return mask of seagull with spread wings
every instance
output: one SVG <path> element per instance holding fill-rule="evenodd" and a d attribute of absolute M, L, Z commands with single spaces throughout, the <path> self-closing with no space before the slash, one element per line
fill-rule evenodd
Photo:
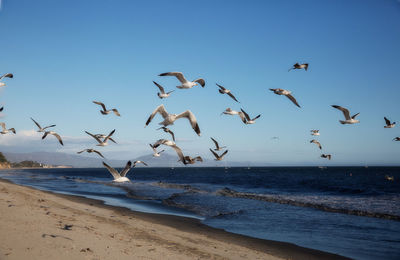
<path fill-rule="evenodd" d="M 340 120 L 338 121 L 342 124 L 353 124 L 358 123 L 361 121 L 354 119 L 361 113 L 358 113 L 352 116 L 350 116 L 350 114 L 349 110 L 343 107 L 336 105 L 332 105 L 332 107 L 337 109 L 343 112 L 344 116 L 346 120 Z"/>
<path fill-rule="evenodd" d="M 61 145 L 63 145 L 63 142 L 59 134 L 53 131 L 46 131 L 42 137 L 42 139 L 45 139 L 49 134 L 55 136 Z"/>
<path fill-rule="evenodd" d="M 298 69 L 304 69 L 306 72 L 308 69 L 309 64 L 308 63 L 298 64 L 300 63 L 295 63 L 292 68 L 291 68 L 287 71 Z"/>
<path fill-rule="evenodd" d="M 203 87 L 205 86 L 205 80 L 201 78 L 197 79 L 193 81 L 188 81 L 181 72 L 169 72 L 165 73 L 159 74 L 159 76 L 175 76 L 182 84 L 183 85 L 177 86 L 177 88 L 182 89 L 189 89 L 199 84 Z"/>
<path fill-rule="evenodd" d="M 45 132 L 45 129 L 52 127 L 54 127 L 57 125 L 50 125 L 45 127 L 41 127 L 39 123 L 34 120 L 32 117 L 31 120 L 35 123 L 38 128 L 39 128 L 37 132 Z"/>
<path fill-rule="evenodd" d="M 290 99 L 296 106 L 300 108 L 300 106 L 295 98 L 291 95 L 291 91 L 279 88 L 273 89 L 270 88 L 270 90 L 274 92 L 275 94 L 279 95 L 283 95 Z"/>
<path fill-rule="evenodd" d="M 188 119 L 194 131 L 200 136 L 201 134 L 196 118 L 193 113 L 189 110 L 186 110 L 185 112 L 178 114 L 171 114 L 167 112 L 164 106 L 165 105 L 160 105 L 151 114 L 146 122 L 145 127 L 149 124 L 156 114 L 159 113 L 164 119 L 165 120 L 161 122 L 158 124 L 165 126 L 172 125 L 177 119 L 184 118 Z"/>
<path fill-rule="evenodd" d="M 113 182 L 130 182 L 130 181 L 126 176 L 128 172 L 132 167 L 132 165 L 131 161 L 128 161 L 124 169 L 120 172 L 110 166 L 104 162 L 103 163 L 103 164 L 112 175 L 114 179 Z"/>
<path fill-rule="evenodd" d="M 5 73 L 7 74 L 3 74 L 1 77 L 0 75 L 0 87 L 2 87 L 6 85 L 4 82 L 1 82 L 3 79 L 8 78 L 13 78 L 13 74 L 11 73 Z"/>
<path fill-rule="evenodd" d="M 250 117 L 242 108 L 240 113 L 239 111 L 239 115 L 243 122 L 243 123 L 248 124 L 253 124 L 257 121 L 254 121 L 259 118 L 261 116 L 260 114 L 255 117 L 252 120 Z"/>
<path fill-rule="evenodd" d="M 102 108 L 102 110 L 100 110 L 101 114 L 106 115 L 107 115 L 112 112 L 114 112 L 115 115 L 120 116 L 120 114 L 117 109 L 114 108 L 112 109 L 107 110 L 105 105 L 104 104 L 104 103 L 97 101 L 93 101 L 93 103 L 94 103 L 101 106 Z"/>
<path fill-rule="evenodd" d="M 90 153 L 94 153 L 92 152 L 96 153 L 103 158 L 105 157 L 98 151 L 93 149 L 85 149 L 76 153 L 80 154 L 84 152 Z"/>
<path fill-rule="evenodd" d="M 152 82 L 159 88 L 160 92 L 157 93 L 158 97 L 161 99 L 169 97 L 172 92 L 174 92 L 174 90 L 170 91 L 166 93 L 164 89 L 161 85 L 154 81 Z"/>
<path fill-rule="evenodd" d="M 107 137 L 107 135 L 101 134 L 95 134 L 93 135 L 100 139 L 103 138 L 103 139 Z M 113 138 L 109 137 L 108 140 L 112 141 L 113 143 L 117 143 L 116 142 Z"/>
<path fill-rule="evenodd" d="M 385 117 L 384 118 L 386 125 L 385 124 L 384 128 L 393 128 L 395 126 L 396 122 L 391 123 L 391 121 Z"/>
<path fill-rule="evenodd" d="M 3 122 L 1 122 L 0 125 L 2 128 L 2 132 L 1 130 L 0 134 L 6 134 L 11 132 L 15 134 L 16 134 L 16 130 L 13 128 L 6 129 L 8 128 L 6 128 L 6 124 Z"/>
<path fill-rule="evenodd" d="M 225 94 L 229 95 L 233 100 L 234 100 L 239 103 L 240 103 L 231 92 L 231 90 L 229 90 L 222 86 L 216 83 L 216 85 L 221 89 L 217 90 L 220 92 L 218 93 Z"/>
<path fill-rule="evenodd" d="M 311 135 L 315 136 L 319 136 L 320 135 L 319 130 L 309 130 L 311 131 Z"/>
<path fill-rule="evenodd" d="M 84 132 L 86 133 L 94 138 L 99 144 L 96 145 L 99 146 L 105 146 L 109 144 L 107 142 L 114 133 L 115 132 L 115 128 L 114 130 L 110 132 L 108 136 L 107 136 L 102 140 L 94 135 L 86 131 Z"/>
<path fill-rule="evenodd" d="M 166 151 L 164 150 L 162 150 L 158 152 L 156 148 L 153 148 L 155 147 L 151 144 L 149 144 L 152 149 L 154 153 L 153 152 L 153 157 L 160 157 L 162 152 Z"/>
<path fill-rule="evenodd" d="M 322 154 L 321 157 L 324 158 L 328 158 L 330 161 L 332 156 L 331 155 L 331 154 Z"/>
<path fill-rule="evenodd" d="M 322 149 L 322 147 L 320 143 L 319 141 L 318 143 L 318 141 L 314 139 L 310 141 L 310 143 L 314 143 L 314 144 L 318 145 L 319 149 Z"/>
<path fill-rule="evenodd" d="M 210 148 L 209 150 L 210 150 L 215 157 L 215 159 L 213 160 L 220 161 L 224 158 L 223 157 L 228 153 L 228 150 L 227 150 L 220 155 L 219 155 Z"/>
<path fill-rule="evenodd" d="M 226 149 L 226 146 L 220 147 L 218 143 L 215 139 L 211 137 L 211 139 L 214 143 L 216 147 L 214 150 L 215 151 L 220 151 L 224 149 L 225 147 Z"/>

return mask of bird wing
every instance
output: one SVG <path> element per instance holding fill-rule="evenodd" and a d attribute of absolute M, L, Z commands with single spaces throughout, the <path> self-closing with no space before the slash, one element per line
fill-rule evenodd
<path fill-rule="evenodd" d="M 45 132 L 43 136 L 42 135 L 42 139 L 45 139 L 49 132 Z"/>
<path fill-rule="evenodd" d="M 212 141 L 214 142 L 217 149 L 219 149 L 219 146 L 217 141 L 211 137 Z"/>
<path fill-rule="evenodd" d="M 132 165 L 131 161 L 128 161 L 125 167 L 120 173 L 120 174 L 121 177 L 125 177 L 128 172 L 132 167 Z"/>
<path fill-rule="evenodd" d="M 113 143 L 117 143 L 116 142 L 113 138 L 110 137 L 110 138 L 107 139 L 113 142 Z"/>
<path fill-rule="evenodd" d="M 103 142 L 107 142 L 108 139 L 114 134 L 115 130 L 115 129 L 111 131 L 107 137 L 105 137 L 105 140 L 104 138 Z"/>
<path fill-rule="evenodd" d="M 168 140 L 164 139 L 160 139 L 154 143 L 153 146 L 155 148 L 156 148 L 161 144 L 163 144 Z"/>
<path fill-rule="evenodd" d="M 237 102 L 240 103 L 231 92 L 228 92 L 227 95 L 228 95 Z"/>
<path fill-rule="evenodd" d="M 55 127 L 57 125 L 51 125 L 44 127 L 43 130 L 51 127 Z"/>
<path fill-rule="evenodd" d="M 195 80 L 193 81 L 199 83 L 203 88 L 205 85 L 205 80 L 201 78 Z"/>
<path fill-rule="evenodd" d="M 308 63 L 304 63 L 306 64 L 303 64 L 306 72 L 308 69 L 309 64 Z"/>
<path fill-rule="evenodd" d="M 216 84 L 220 89 L 225 90 L 227 89 L 222 86 L 216 83 Z"/>
<path fill-rule="evenodd" d="M 83 150 L 76 153 L 80 154 L 84 152 L 88 150 L 86 149 Z"/>
<path fill-rule="evenodd" d="M 169 129 L 167 129 L 166 132 L 170 134 L 171 134 L 171 135 L 173 139 L 173 141 L 175 141 L 175 137 L 173 132 Z"/>
<path fill-rule="evenodd" d="M 220 158 L 222 159 L 228 152 L 228 150 L 227 150 L 222 154 L 221 154 Z"/>
<path fill-rule="evenodd" d="M 385 116 L 384 119 L 386 123 L 386 125 L 390 126 L 389 125 L 391 124 L 389 118 L 388 120 Z"/>
<path fill-rule="evenodd" d="M 98 105 L 102 106 L 103 110 L 106 111 L 106 107 L 105 106 L 102 102 L 94 101 L 92 102 Z"/>
<path fill-rule="evenodd" d="M 165 151 L 166 150 L 162 150 L 157 153 L 159 154 Z"/>
<path fill-rule="evenodd" d="M 286 95 L 294 104 L 300 108 L 300 106 L 297 102 L 295 98 L 290 94 Z"/>
<path fill-rule="evenodd" d="M 149 144 L 152 149 L 154 153 L 157 153 L 157 151 L 152 144 Z"/>
<path fill-rule="evenodd" d="M 251 120 L 253 121 L 257 119 L 262 115 L 260 114 L 258 115 L 254 118 Z"/>
<path fill-rule="evenodd" d="M 198 157 L 193 158 L 198 161 L 203 162 L 203 160 L 201 156 L 196 156 Z"/>
<path fill-rule="evenodd" d="M 241 110 L 242 112 L 246 118 L 247 121 L 250 121 L 251 120 L 248 114 L 242 109 Z"/>
<path fill-rule="evenodd" d="M 162 94 L 165 94 L 165 91 L 163 87 L 156 82 L 154 81 L 152 82 L 158 87 Z"/>
<path fill-rule="evenodd" d="M 238 114 L 243 122 L 244 123 L 248 122 L 246 120 L 245 114 L 242 112 L 238 112 Z"/>
<path fill-rule="evenodd" d="M 135 168 L 136 164 L 141 163 L 145 165 L 146 166 L 148 166 L 148 164 L 140 160 L 136 160 L 138 161 L 133 161 L 135 162 L 133 163 Z"/>
<path fill-rule="evenodd" d="M 0 112 L 2 112 L 4 108 L 5 107 L 1 107 L 0 110 Z"/>
<path fill-rule="evenodd" d="M 13 78 L 13 74 L 11 73 L 7 73 L 3 75 L 0 77 L 0 81 L 1 80 L 6 77 L 11 78 Z"/>
<path fill-rule="evenodd" d="M 352 119 L 354 119 L 361 113 L 356 113 L 356 114 L 352 116 Z"/>
<path fill-rule="evenodd" d="M 181 149 L 180 149 L 176 144 L 171 146 L 176 152 L 180 160 L 184 163 L 185 163 L 185 161 L 183 153 Z"/>
<path fill-rule="evenodd" d="M 344 115 L 346 120 L 350 120 L 351 119 L 350 116 L 349 110 L 343 107 L 337 105 L 333 105 L 331 106 L 343 112 Z"/>
<path fill-rule="evenodd" d="M 181 72 L 169 72 L 165 73 L 159 74 L 159 76 L 175 76 L 182 84 L 188 82 L 187 80 Z"/>
<path fill-rule="evenodd" d="M 169 115 L 165 108 L 163 104 L 162 104 L 158 106 L 152 113 L 149 117 L 147 121 L 146 122 L 146 126 L 148 125 L 157 113 L 160 113 L 161 114 L 163 118 L 165 118 Z"/>
<path fill-rule="evenodd" d="M 3 131 L 6 131 L 6 129 L 7 131 L 6 126 L 4 122 L 1 122 L 0 125 L 2 127 Z"/>
<path fill-rule="evenodd" d="M 210 150 L 217 160 L 219 158 L 218 154 L 215 152 L 210 148 L 209 150 Z"/>
<path fill-rule="evenodd" d="M 53 133 L 49 133 L 55 136 L 57 138 L 61 145 L 63 145 L 63 142 L 59 134 L 58 134 L 54 132 Z"/>
<path fill-rule="evenodd" d="M 112 111 L 113 111 L 115 115 L 120 116 L 120 114 L 117 109 L 113 108 Z"/>
<path fill-rule="evenodd" d="M 86 131 L 84 132 L 86 133 L 94 138 L 97 142 L 102 143 L 104 142 L 102 141 L 96 136 Z"/>
<path fill-rule="evenodd" d="M 36 124 L 39 129 L 42 129 L 39 123 L 37 122 L 32 118 L 30 119 Z"/>
<path fill-rule="evenodd" d="M 98 151 L 97 150 L 93 150 L 93 152 L 97 153 L 97 154 L 103 158 L 105 157 Z"/>
<path fill-rule="evenodd" d="M 120 178 L 121 176 L 116 170 L 104 162 L 103 163 L 103 164 L 112 175 L 114 179 L 114 180 Z"/>
<path fill-rule="evenodd" d="M 193 113 L 189 110 L 186 110 L 186 111 L 176 116 L 177 119 L 185 117 L 186 118 L 190 121 L 192 127 L 196 133 L 200 136 L 201 134 L 200 129 L 197 122 L 196 118 Z"/>

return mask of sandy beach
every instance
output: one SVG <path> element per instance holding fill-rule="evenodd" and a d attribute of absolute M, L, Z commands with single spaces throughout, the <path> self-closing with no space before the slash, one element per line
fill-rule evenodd
<path fill-rule="evenodd" d="M 292 244 L 258 239 L 243 236 L 208 227 L 194 219 L 172 216 L 134 212 L 124 208 L 108 206 L 99 201 L 80 197 L 55 194 L 13 184 L 4 180 L 0 180 L 0 216 L 1 220 L 0 229 L 0 259 L 346 259 L 340 256 L 319 251 L 300 247 Z"/>

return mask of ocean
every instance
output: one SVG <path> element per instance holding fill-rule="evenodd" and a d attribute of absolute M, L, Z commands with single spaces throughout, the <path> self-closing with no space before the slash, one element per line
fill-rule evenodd
<path fill-rule="evenodd" d="M 128 174 L 133 183 L 111 183 L 112 178 L 109 172 L 104 168 L 32 169 L 13 169 L 0 171 L 0 178 L 6 179 L 18 184 L 58 193 L 76 195 L 103 200 L 106 204 L 125 207 L 133 210 L 161 214 L 171 214 L 200 219 L 202 223 L 231 232 L 259 238 L 288 242 L 301 246 L 338 254 L 356 259 L 400 259 L 400 167 L 330 167 L 326 168 L 310 167 L 260 167 L 206 168 L 202 167 L 160 168 L 141 167 L 132 169 Z M 394 181 L 386 180 L 385 175 L 394 176 Z"/>

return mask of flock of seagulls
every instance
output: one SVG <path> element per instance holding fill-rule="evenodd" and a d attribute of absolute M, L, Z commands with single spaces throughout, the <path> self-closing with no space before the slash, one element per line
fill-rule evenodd
<path fill-rule="evenodd" d="M 173 125 L 176 120 L 183 118 L 187 119 L 195 133 L 201 137 L 200 127 L 194 114 L 189 109 L 179 114 L 169 114 L 162 103 L 152 112 L 145 123 L 146 128 L 158 113 L 164 119 L 158 124 L 162 126 L 156 130 L 162 130 L 170 135 L 173 140 L 161 139 L 157 140 L 154 144 L 149 144 L 153 152 L 153 157 L 160 157 L 165 150 L 157 150 L 160 145 L 166 146 L 171 148 L 177 153 L 178 161 L 186 165 L 204 161 L 200 156 L 194 156 L 184 155 L 183 151 L 176 143 L 175 134 L 167 126 Z M 103 161 L 103 165 L 111 174 L 115 182 L 129 182 L 130 180 L 126 177 L 128 172 L 138 164 L 148 165 L 142 161 L 128 162 L 120 172 L 110 166 Z M 167 76 L 175 76 L 182 84 L 175 87 L 179 89 L 190 89 L 196 86 L 205 87 L 205 81 L 202 77 L 189 82 L 181 72 L 166 72 L 158 75 L 162 77 Z M 261 118 L 261 113 L 252 118 L 241 107 L 240 111 L 235 111 L 228 107 L 220 114 L 233 116 L 238 115 L 241 121 L 246 125 L 255 124 L 257 119 Z M 112 137 L 116 130 L 114 129 L 108 135 L 102 134 L 93 134 L 87 131 L 84 132 L 96 140 L 96 146 L 103 147 L 108 145 L 108 141 L 117 143 Z M 221 161 L 227 155 L 228 151 L 227 146 L 220 146 L 217 140 L 212 137 L 210 138 L 216 147 L 209 149 L 216 161 Z M 42 139 L 45 139 L 48 135 L 52 135 L 63 145 L 62 137 L 56 132 L 48 129 L 57 126 L 53 124 L 43 127 L 31 117 L 31 119 L 37 127 L 37 132 L 43 133 Z M 361 122 L 355 118 L 361 113 L 357 113 L 352 116 L 347 108 L 333 104 L 332 107 L 339 110 L 343 113 L 345 120 L 338 120 L 342 124 L 355 124 Z M 300 108 L 302 108 L 293 96 L 291 91 L 279 88 L 269 88 L 274 94 L 286 96 L 293 104 Z M 117 108 L 107 109 L 104 103 L 97 101 L 93 101 L 94 104 L 101 106 L 100 114 L 105 115 L 113 113 L 117 116 L 121 116 Z M 175 90 L 166 92 L 163 86 L 153 80 L 153 82 L 159 90 L 156 95 L 161 99 L 168 98 Z M 216 83 L 219 93 L 228 95 L 235 102 L 240 103 L 230 90 Z M 302 64 L 296 63 L 288 70 L 308 70 L 309 64 L 305 63 Z M 102 158 L 105 158 L 101 152 L 92 148 L 86 148 L 76 153 L 95 153 Z M 7 129 L 5 122 L 0 122 L 2 130 L 0 134 L 17 133 L 14 128 Z M 12 73 L 6 73 L 0 77 L 0 87 L 5 86 L 4 79 L 14 77 Z M 396 122 L 392 122 L 384 116 L 385 124 L 384 128 L 391 128 L 395 127 Z M 313 139 L 309 142 L 317 145 L 320 150 L 322 150 L 322 145 L 318 140 Z M 311 130 L 311 136 L 320 136 L 320 131 L 315 129 Z M 323 153 L 320 157 L 331 160 L 332 155 Z M 400 141 L 400 137 L 395 137 L 393 141 Z M 0 107 L 1 113 L 5 107 Z M 279 137 L 272 137 L 272 139 L 279 139 Z"/>

